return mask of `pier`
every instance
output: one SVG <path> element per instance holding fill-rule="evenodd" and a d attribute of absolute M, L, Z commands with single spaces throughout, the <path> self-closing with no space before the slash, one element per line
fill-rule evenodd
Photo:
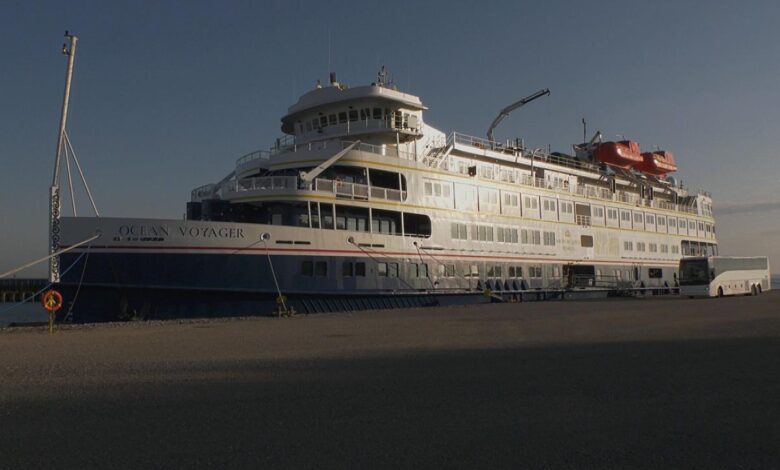
<path fill-rule="evenodd" d="M 157 467 L 174 468 L 213 467 L 294 468 L 323 467 L 660 468 L 775 468 L 780 462 L 780 425 L 780 314 L 776 307 L 780 294 L 774 291 L 757 296 L 697 300 L 667 297 L 492 304 L 298 316 L 293 318 L 259 318 L 69 325 L 50 335 L 42 328 L 0 329 L 0 407 L 3 416 L 2 463 L 9 468 L 82 468 L 112 466 L 123 468 Z"/>

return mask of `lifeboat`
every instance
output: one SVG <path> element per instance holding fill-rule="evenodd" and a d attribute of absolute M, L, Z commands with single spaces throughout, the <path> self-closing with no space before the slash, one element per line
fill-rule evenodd
<path fill-rule="evenodd" d="M 654 152 L 650 152 L 642 153 L 642 162 L 634 167 L 637 170 L 655 176 L 663 176 L 668 173 L 677 171 L 677 167 L 672 153 L 667 151 L 656 151 Z"/>
<path fill-rule="evenodd" d="M 643 162 L 643 160 L 638 142 L 625 140 L 616 142 L 604 142 L 597 147 L 593 154 L 596 161 L 604 163 L 611 166 L 627 169 Z"/>

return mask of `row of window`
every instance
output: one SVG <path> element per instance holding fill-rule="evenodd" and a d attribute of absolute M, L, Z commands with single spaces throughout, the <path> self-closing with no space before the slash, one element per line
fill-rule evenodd
<path fill-rule="evenodd" d="M 451 264 L 439 264 L 436 271 L 439 278 L 480 278 L 482 264 L 471 264 L 461 265 L 462 274 L 458 272 L 458 266 Z M 486 278 L 524 278 L 524 266 L 514 265 L 507 266 L 486 264 L 484 271 Z M 307 277 L 328 277 L 328 261 L 312 261 L 306 260 L 301 262 L 301 275 Z M 341 275 L 348 278 L 357 277 L 366 277 L 366 262 L 343 261 L 341 265 Z M 634 268 L 630 270 L 613 270 L 611 276 L 602 274 L 601 269 L 595 269 L 594 273 L 597 280 L 612 277 L 616 280 L 638 280 L 639 268 Z M 378 262 L 376 265 L 378 277 L 399 278 L 400 266 L 398 262 Z M 425 263 L 410 263 L 410 276 L 417 278 L 429 278 L 429 266 Z M 542 265 L 528 266 L 528 279 L 539 279 L 543 277 Z M 648 268 L 648 278 L 653 279 L 659 279 L 663 277 L 663 270 L 659 268 Z M 559 265 L 552 265 L 549 272 L 552 278 L 558 278 L 561 274 Z"/>
<path fill-rule="evenodd" d="M 409 127 L 410 118 L 410 114 L 399 111 L 393 111 L 387 108 L 374 107 L 372 108 L 350 109 L 331 113 L 327 115 L 321 115 L 312 119 L 306 120 L 305 124 L 301 123 L 298 124 L 298 129 L 302 134 L 305 126 L 306 132 L 316 131 L 320 129 L 350 122 L 374 120 L 384 120 L 399 128 L 401 127 L 405 128 Z"/>
<path fill-rule="evenodd" d="M 468 236 L 468 225 L 464 223 L 453 222 L 451 225 L 451 238 L 454 240 L 462 240 L 485 241 L 490 242 L 495 241 L 503 243 L 516 243 L 552 246 L 556 246 L 556 234 L 552 231 L 548 231 L 542 232 L 538 230 L 523 229 L 519 231 L 520 236 L 518 239 L 518 229 L 509 227 L 496 227 L 485 225 L 471 225 L 471 237 Z"/>

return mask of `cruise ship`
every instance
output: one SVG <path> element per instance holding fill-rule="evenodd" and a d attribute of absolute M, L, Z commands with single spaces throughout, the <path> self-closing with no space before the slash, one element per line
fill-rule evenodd
<path fill-rule="evenodd" d="M 419 97 L 397 90 L 381 73 L 370 85 L 347 87 L 331 76 L 330 83 L 305 92 L 281 119 L 282 136 L 268 148 L 241 156 L 223 178 L 192 190 L 184 220 L 96 217 L 61 217 L 59 229 L 60 249 L 98 237 L 59 256 L 59 265 L 70 269 L 57 280 L 74 321 L 225 315 L 267 315 L 279 310 L 305 312 L 523 299 L 525 295 L 581 289 L 675 289 L 680 257 L 718 254 L 711 194 L 687 189 L 668 174 L 677 169 L 672 153 L 661 151 L 642 152 L 635 141 L 604 142 L 598 133 L 589 141 L 576 143 L 568 153 L 527 148 L 519 138 L 505 141 L 444 132 L 426 122 L 426 107 Z"/>

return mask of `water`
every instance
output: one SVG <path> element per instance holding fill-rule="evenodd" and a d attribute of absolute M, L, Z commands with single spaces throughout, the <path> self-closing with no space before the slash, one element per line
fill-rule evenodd
<path fill-rule="evenodd" d="M 38 323 L 47 321 L 47 314 L 39 302 L 27 302 L 17 306 L 12 303 L 0 303 L 0 327 L 8 326 L 11 323 Z"/>

